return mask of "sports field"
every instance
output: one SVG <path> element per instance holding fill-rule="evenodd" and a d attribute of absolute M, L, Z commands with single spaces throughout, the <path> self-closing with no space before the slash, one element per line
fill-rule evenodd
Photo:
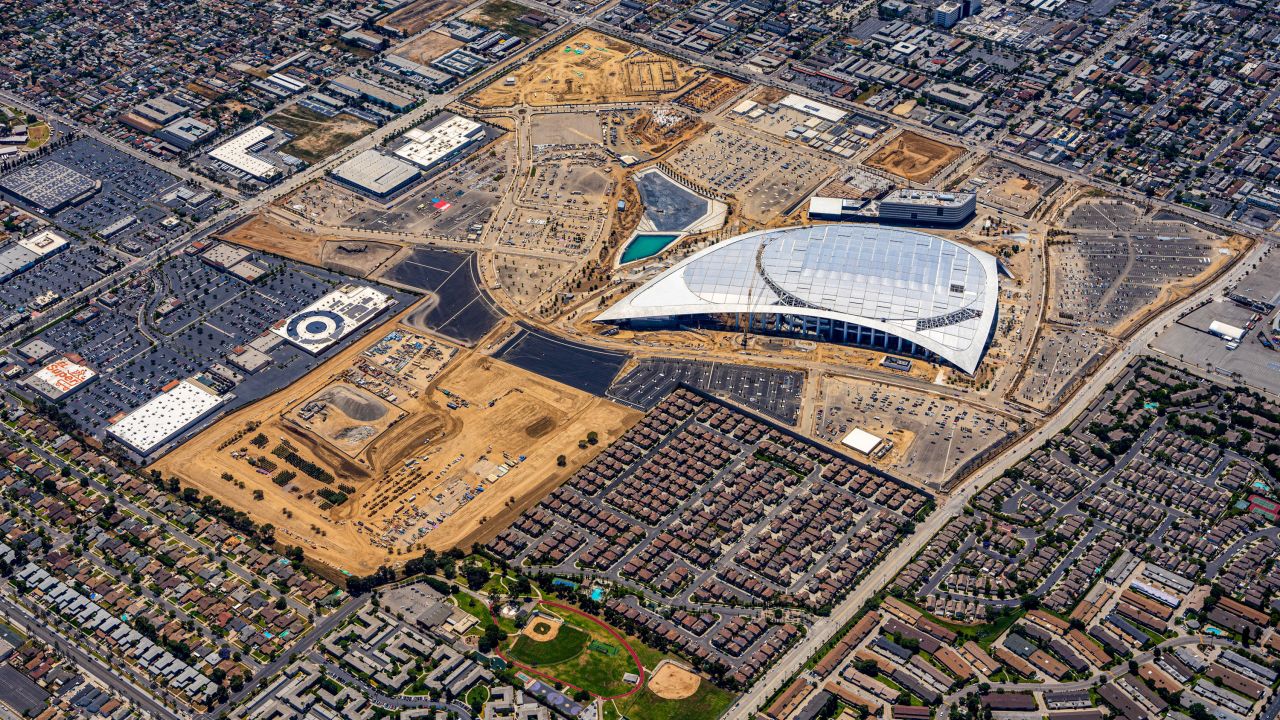
<path fill-rule="evenodd" d="M 515 637 L 503 651 L 507 658 L 544 677 L 603 698 L 624 697 L 637 691 L 638 687 L 622 679 L 629 673 L 643 678 L 644 671 L 635 652 L 622 636 L 599 620 L 568 606 L 557 603 L 541 603 L 538 612 L 560 621 L 558 626 L 554 620 L 548 622 L 537 614 L 530 620 L 525 631 Z"/>

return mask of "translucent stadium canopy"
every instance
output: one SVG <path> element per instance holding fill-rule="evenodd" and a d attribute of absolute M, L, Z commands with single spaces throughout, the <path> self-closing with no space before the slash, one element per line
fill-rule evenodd
<path fill-rule="evenodd" d="M 834 224 L 760 231 L 725 240 L 686 259 L 637 289 L 597 317 L 597 321 L 628 321 L 744 313 L 756 316 L 785 316 L 811 319 L 882 332 L 922 347 L 971 374 L 980 362 L 995 319 L 998 295 L 996 258 L 987 253 L 932 235 L 907 229 L 861 224 Z"/>

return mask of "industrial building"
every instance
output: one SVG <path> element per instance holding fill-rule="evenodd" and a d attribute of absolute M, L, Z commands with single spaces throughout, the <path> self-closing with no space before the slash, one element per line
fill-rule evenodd
<path fill-rule="evenodd" d="M 247 130 L 215 148 L 209 152 L 210 157 L 259 180 L 268 181 L 279 177 L 280 171 L 276 166 L 254 154 L 265 147 L 265 142 L 276 134 L 271 128 L 264 125 L 259 125 Z"/>
<path fill-rule="evenodd" d="M 454 116 L 428 129 L 424 129 L 420 127 L 409 130 L 404 136 L 406 142 L 393 151 L 396 155 L 417 165 L 425 172 L 429 172 L 438 165 L 459 155 L 463 150 L 480 141 L 485 137 L 484 126 L 476 121 L 460 116 Z"/>
<path fill-rule="evenodd" d="M 89 384 L 96 378 L 97 372 L 82 364 L 78 356 L 64 356 L 50 363 L 23 381 L 23 384 L 48 400 L 55 403 Z"/>
<path fill-rule="evenodd" d="M 21 274 L 51 256 L 66 249 L 69 245 L 69 240 L 55 231 L 45 230 L 30 237 L 21 239 L 0 247 L 0 282 Z"/>
<path fill-rule="evenodd" d="M 374 196 L 380 199 L 384 199 L 413 184 L 422 175 L 416 166 L 397 158 L 389 156 L 375 149 L 369 149 L 343 163 L 333 170 L 331 174 L 334 179 L 346 185 Z"/>
<path fill-rule="evenodd" d="M 331 92 L 349 100 L 364 101 L 387 108 L 396 112 L 404 112 L 411 108 L 415 101 L 412 97 L 377 84 L 358 79 L 349 75 L 343 75 L 330 81 L 326 87 Z"/>
<path fill-rule="evenodd" d="M 919 226 L 958 226 L 972 218 L 976 211 L 976 194 L 964 192 L 945 192 L 929 190 L 894 189 L 876 199 L 870 200 L 847 199 L 816 196 L 810 199 L 808 211 L 809 217 L 814 220 L 845 222 L 881 222 Z"/>
<path fill-rule="evenodd" d="M 64 208 L 87 200 L 101 188 L 101 183 L 71 168 L 53 161 L 47 161 L 26 165 L 0 180 L 0 188 L 19 199 L 49 214 L 56 213 Z"/>
<path fill-rule="evenodd" d="M 936 83 L 925 90 L 924 94 L 927 99 L 967 112 L 973 111 L 985 100 L 985 94 L 977 90 L 953 83 Z"/>
<path fill-rule="evenodd" d="M 878 203 L 880 220 L 922 222 L 943 225 L 954 225 L 966 221 L 976 213 L 976 194 L 932 191 L 928 190 L 897 189 L 882 197 Z"/>
<path fill-rule="evenodd" d="M 594 319 L 639 328 L 698 326 L 826 340 L 942 360 L 973 374 L 985 353 L 996 321 L 998 293 L 997 260 L 990 254 L 923 232 L 875 225 L 835 224 L 757 231 L 723 241 L 685 259 L 624 297 Z"/>
<path fill-rule="evenodd" d="M 156 137 L 182 150 L 187 150 L 210 138 L 217 131 L 213 125 L 197 119 L 188 117 L 175 120 L 154 133 Z"/>
<path fill-rule="evenodd" d="M 164 388 L 160 394 L 117 420 L 107 428 L 106 432 L 145 459 L 168 442 L 194 426 L 228 400 L 232 396 L 219 396 L 203 386 L 188 380 L 175 381 Z"/>
<path fill-rule="evenodd" d="M 359 328 L 396 302 L 394 298 L 372 287 L 346 284 L 277 324 L 270 331 L 287 340 L 296 346 L 314 355 L 322 352 Z"/>

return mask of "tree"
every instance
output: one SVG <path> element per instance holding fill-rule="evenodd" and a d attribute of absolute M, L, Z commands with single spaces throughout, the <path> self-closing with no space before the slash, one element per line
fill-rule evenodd
<path fill-rule="evenodd" d="M 565 467 L 567 464 L 567 459 L 565 455 L 561 454 L 557 458 L 556 462 L 559 467 Z"/>
<path fill-rule="evenodd" d="M 507 633 L 495 624 L 490 624 L 486 628 L 478 643 L 478 648 L 480 652 L 487 653 L 491 651 L 501 643 L 507 639 Z"/>
<path fill-rule="evenodd" d="M 479 566 L 469 565 L 463 571 L 464 578 L 468 587 L 473 590 L 478 590 L 484 586 L 489 580 L 491 576 L 490 572 Z"/>

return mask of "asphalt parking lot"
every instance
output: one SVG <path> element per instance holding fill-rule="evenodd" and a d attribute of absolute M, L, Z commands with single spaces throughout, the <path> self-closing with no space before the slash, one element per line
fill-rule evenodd
<path fill-rule="evenodd" d="M 431 298 L 405 320 L 412 327 L 442 335 L 472 347 L 491 330 L 504 315 L 481 286 L 475 253 L 423 248 L 418 248 L 408 257 L 382 274 L 385 279 L 434 294 L 435 298 Z"/>
<path fill-rule="evenodd" d="M 545 333 L 520 322 L 520 330 L 496 353 L 496 357 L 523 369 L 598 396 L 606 396 L 613 381 L 627 360 L 627 354 L 577 344 Z"/>
<path fill-rule="evenodd" d="M 198 257 L 181 254 L 117 290 L 114 302 L 95 304 L 96 315 L 61 320 L 35 336 L 51 345 L 57 354 L 76 352 L 99 377 L 63 400 L 60 408 L 88 433 L 100 436 L 114 415 L 134 409 L 159 393 L 167 383 L 207 372 L 216 364 L 228 365 L 227 357 L 234 347 L 245 345 L 267 332 L 274 323 L 299 310 L 351 278 L 283 259 L 258 256 L 273 271 L 252 285 L 203 263 Z M 271 364 L 253 374 L 241 372 L 243 379 L 231 390 L 236 397 L 224 407 L 230 410 L 257 400 L 297 380 L 329 356 L 378 326 L 375 318 L 317 357 L 281 340 L 270 350 Z M 384 286 L 379 289 L 395 296 L 401 308 L 417 299 L 413 294 Z M 181 301 L 175 310 L 160 312 L 169 297 Z M 29 363 L 28 370 L 33 370 L 41 363 Z"/>
<path fill-rule="evenodd" d="M 624 403 L 646 411 L 653 408 L 678 385 L 685 385 L 729 399 L 793 426 L 798 420 L 805 373 L 797 371 L 698 361 L 658 359 L 641 360 L 638 366 L 616 381 L 609 390 L 609 396 Z"/>

